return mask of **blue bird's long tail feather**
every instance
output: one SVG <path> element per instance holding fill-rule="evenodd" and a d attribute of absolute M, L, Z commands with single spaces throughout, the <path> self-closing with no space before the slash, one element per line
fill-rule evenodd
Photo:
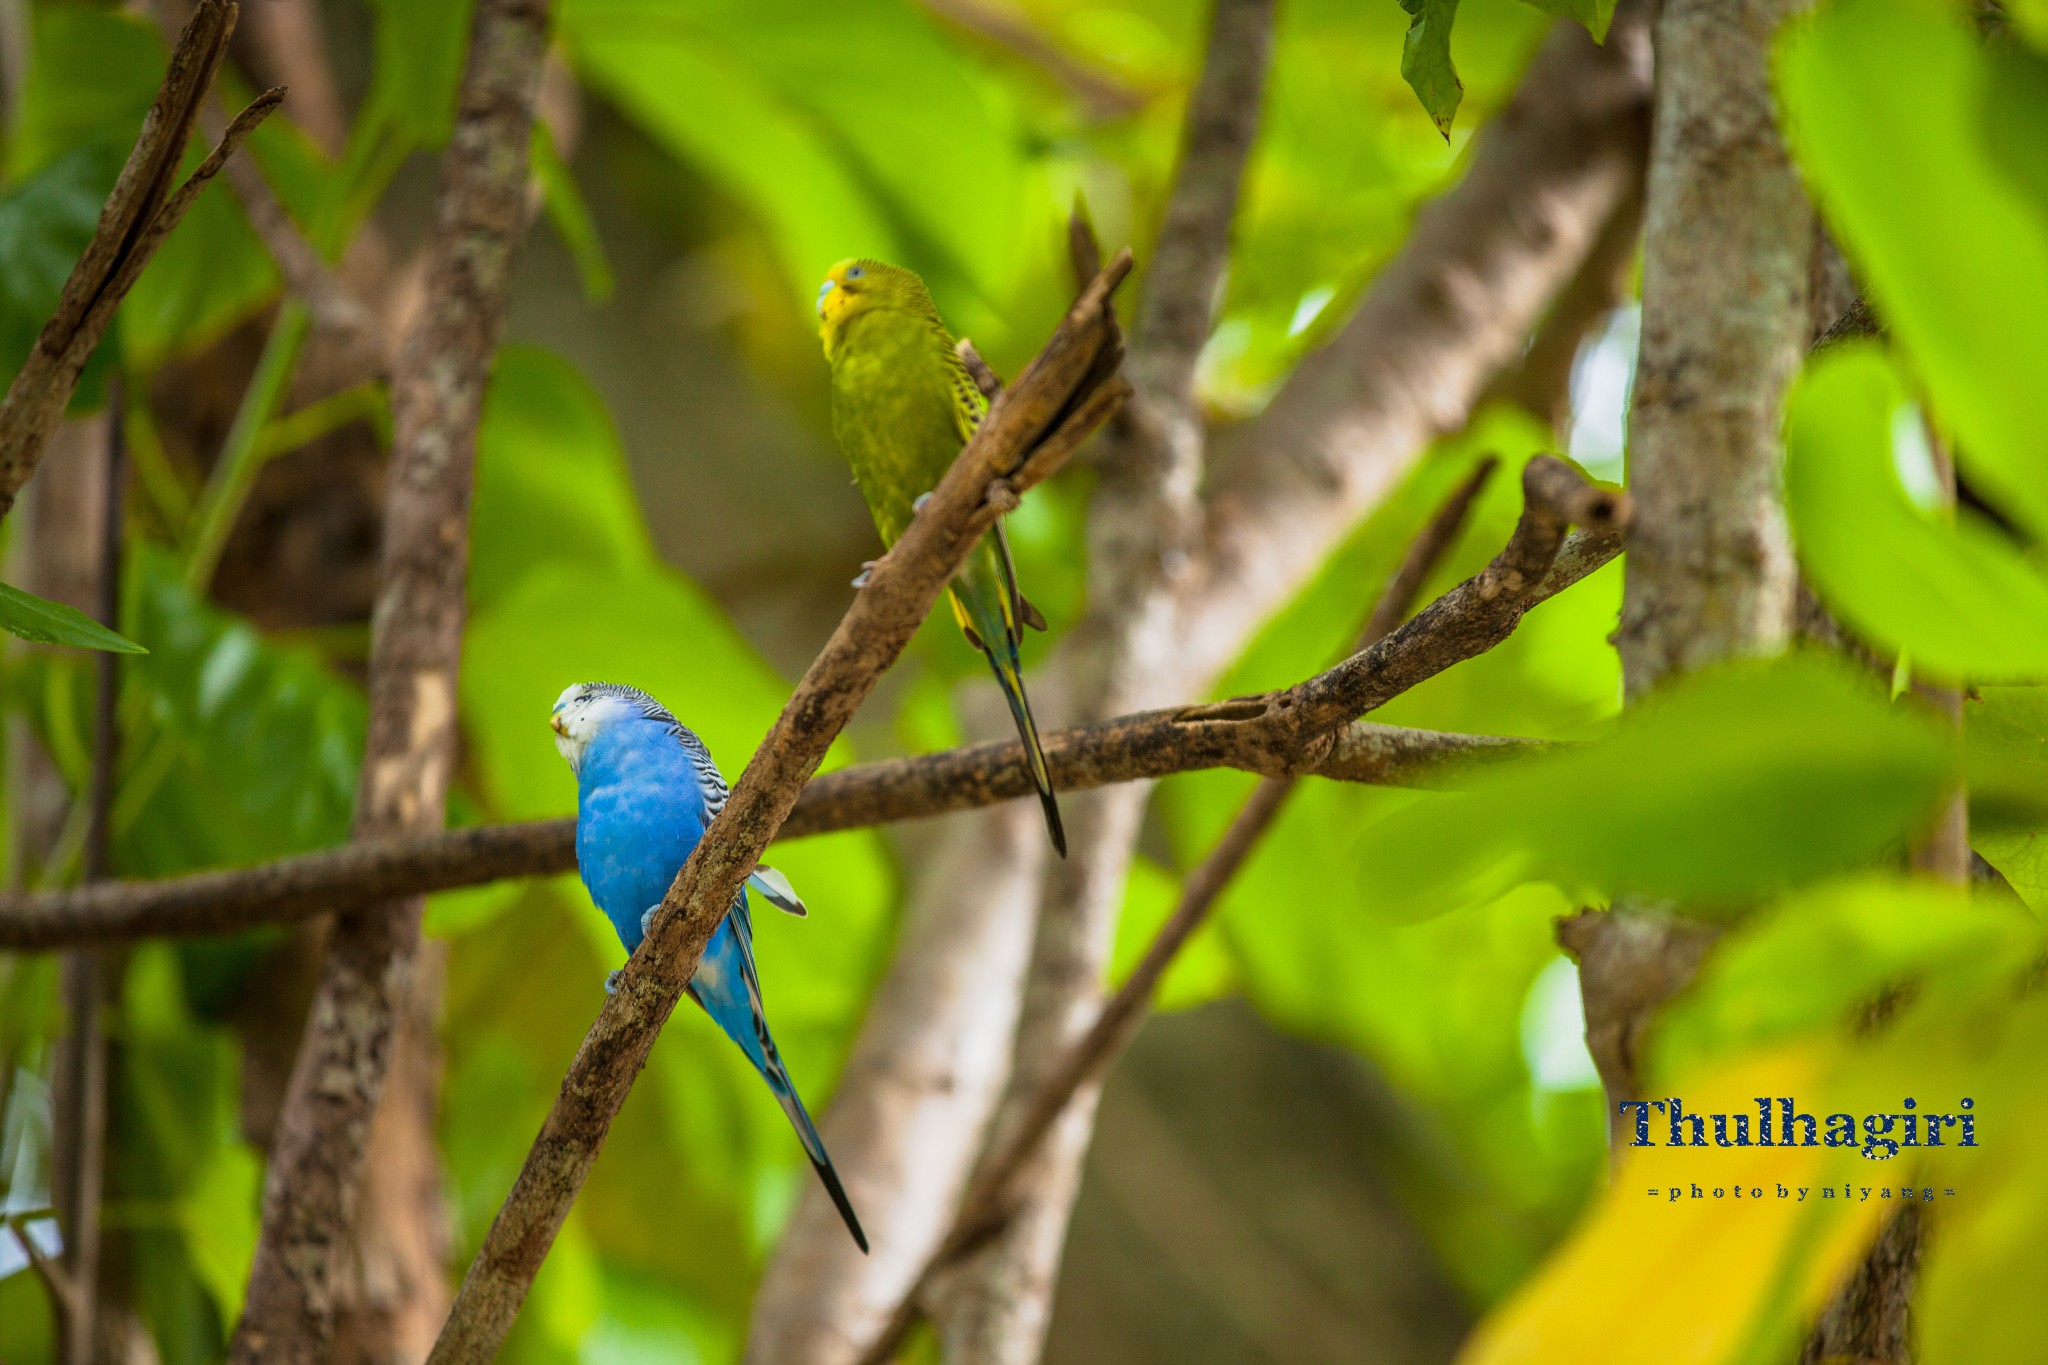
<path fill-rule="evenodd" d="M 744 891 L 713 935 L 687 992 L 741 1049 L 760 1073 L 788 1117 L 813 1166 L 861 1251 L 869 1251 L 867 1239 L 822 1141 L 799 1096 L 776 1047 L 766 1021 L 752 950 L 751 920 Z"/>
<path fill-rule="evenodd" d="M 770 1041 L 764 1038 L 769 1065 L 762 1072 L 798 1135 L 813 1166 L 859 1249 L 865 1254 L 869 1252 L 869 1244 L 854 1209 L 817 1131 Z"/>

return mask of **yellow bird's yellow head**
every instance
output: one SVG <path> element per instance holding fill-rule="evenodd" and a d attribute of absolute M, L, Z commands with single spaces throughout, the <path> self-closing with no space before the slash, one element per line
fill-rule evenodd
<path fill-rule="evenodd" d="M 937 324 L 938 312 L 921 278 L 909 270 L 873 259 L 859 258 L 840 261 L 830 269 L 816 296 L 821 335 L 828 358 L 834 353 L 848 324 L 856 317 L 877 310 L 898 310 L 911 313 Z"/>

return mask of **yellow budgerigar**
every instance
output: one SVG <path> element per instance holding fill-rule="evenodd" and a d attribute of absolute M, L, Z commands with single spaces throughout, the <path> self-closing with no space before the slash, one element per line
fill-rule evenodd
<path fill-rule="evenodd" d="M 863 258 L 841 262 L 830 271 L 817 297 L 825 353 L 830 363 L 833 426 L 885 545 L 892 545 L 910 523 L 919 498 L 936 486 L 988 409 L 986 401 L 955 349 L 955 344 L 921 278 L 906 269 Z M 1020 591 L 1000 522 L 971 553 L 949 586 L 954 613 L 969 641 L 987 658 L 1011 710 L 1056 850 L 1066 854 L 1064 830 L 1021 673 L 1019 649 L 1023 624 L 1044 625 Z"/>

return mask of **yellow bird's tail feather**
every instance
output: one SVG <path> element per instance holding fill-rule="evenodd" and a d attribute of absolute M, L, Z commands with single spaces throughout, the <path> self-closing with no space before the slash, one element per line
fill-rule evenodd
<path fill-rule="evenodd" d="M 972 644 L 985 656 L 1009 707 L 1026 757 L 1027 765 L 1041 803 L 1051 842 L 1062 858 L 1067 855 L 1066 838 L 1044 751 L 1021 675 L 1017 628 L 1002 604 L 983 601 L 989 594 L 975 591 L 973 586 L 955 581 L 949 594 L 957 622 Z"/>

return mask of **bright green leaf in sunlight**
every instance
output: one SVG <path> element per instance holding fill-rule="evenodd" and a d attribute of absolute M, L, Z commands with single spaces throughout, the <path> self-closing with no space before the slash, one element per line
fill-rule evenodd
<path fill-rule="evenodd" d="M 588 205 L 576 181 L 573 171 L 556 148 L 553 132 L 543 123 L 535 122 L 531 141 L 533 174 L 541 188 L 548 217 L 575 261 L 587 300 L 601 302 L 611 298 L 615 285 L 613 273 Z"/>
<path fill-rule="evenodd" d="M 2048 0 L 2007 0 L 2003 7 L 2005 14 L 2013 20 L 2028 39 L 2039 50 L 2048 51 Z"/>
<path fill-rule="evenodd" d="M 1452 122 L 1465 90 L 1452 62 L 1451 37 L 1459 0 L 1400 0 L 1403 9 L 1412 16 L 1403 47 L 1401 74 L 1414 91 L 1440 133 L 1448 141 Z"/>
<path fill-rule="evenodd" d="M 2037 913 L 2048 913 L 2048 824 L 2036 802 L 2048 791 L 2048 687 L 1986 687 L 1974 688 L 1965 703 L 1964 728 L 1971 797 L 1971 844 Z M 2033 800 L 2014 804 L 2011 794 L 2031 796 Z"/>
<path fill-rule="evenodd" d="M 27 593 L 0 582 L 0 629 L 28 641 L 120 653 L 147 653 L 144 647 L 111 630 L 72 607 Z"/>
<path fill-rule="evenodd" d="M 194 1268 L 217 1304 L 224 1322 L 239 1319 L 257 1238 L 257 1216 L 264 1168 L 256 1151 L 245 1143 L 229 1141 L 218 1146 L 200 1170 L 178 1213 Z"/>
<path fill-rule="evenodd" d="M 2048 1015 L 2037 998 L 2006 1029 L 1976 1098 L 1982 1112 L 1996 1114 L 2005 1142 L 1987 1143 L 1968 1171 L 1970 1198 L 1942 1211 L 1939 1236 L 1930 1240 L 1914 1305 L 1918 1358 L 1922 1365 L 1978 1365 L 1982 1362 L 2026 1360 L 2036 1355 L 2048 1328 L 2048 1303 L 2038 1291 L 2048 1280 L 2048 1240 L 2040 1232 L 2048 1223 L 2048 1145 L 2032 1139 L 2048 1125 Z M 1971 1040 L 1983 1051 L 1981 1034 Z"/>
<path fill-rule="evenodd" d="M 116 809 L 117 856 L 125 873 L 163 876 L 200 867 L 245 863 L 336 844 L 346 835 L 359 773 L 365 706 L 361 694 L 309 652 L 267 643 L 248 622 L 192 596 L 174 559 L 159 550 L 138 556 L 137 632 L 153 651 L 127 671 L 146 699 L 149 728 L 124 744 L 124 773 Z"/>
<path fill-rule="evenodd" d="M 1957 458 L 1980 491 L 2040 535 L 2048 532 L 2048 478 L 2043 478 L 2042 433 L 2048 430 L 2048 175 L 2041 149 L 2048 144 L 2048 57 L 2014 45 L 1987 45 L 1971 33 L 1963 12 L 1906 0 L 1836 0 L 1812 22 L 1790 25 L 1779 53 L 1779 86 L 1791 145 L 1828 218 L 1931 397 L 1937 418 L 1957 435 Z"/>
<path fill-rule="evenodd" d="M 1018 263 L 1023 142 L 1003 93 L 965 64 L 906 0 L 854 0 L 823 7 L 800 0 L 566 0 L 559 25 L 581 74 L 672 152 L 707 171 L 761 214 L 781 251 L 792 286 L 806 304 L 828 265 L 848 255 L 876 255 L 951 277 L 988 297 L 1003 298 Z"/>
<path fill-rule="evenodd" d="M 1924 880 L 1869 877 L 1824 885 L 1776 904 L 1720 942 L 1697 981 L 1660 1020 L 1655 1039 L 1656 1073 L 1672 1076 L 1702 1068 L 1724 1055 L 1842 1029 L 1884 992 L 1934 972 L 1946 976 L 1945 991 L 1963 984 L 1983 988 L 2014 977 L 2041 947 L 2041 925 L 2008 899 L 1972 898 L 1964 890 Z"/>
<path fill-rule="evenodd" d="M 1942 678 L 2000 680 L 2048 676 L 2048 582 L 2002 534 L 1967 508 L 1957 510 L 1952 523 L 1937 510 L 1916 506 L 1895 472 L 1895 432 L 1918 419 L 1904 387 L 1876 347 L 1860 346 L 1829 351 L 1814 361 L 1788 405 L 1786 495 L 1804 570 L 1826 604 L 1868 640 L 1908 654 L 1914 666 Z"/>
<path fill-rule="evenodd" d="M 1120 983 L 1131 974 L 1178 903 L 1181 884 L 1149 859 L 1135 858 L 1126 881 L 1124 908 L 1118 919 L 1110 973 L 1111 981 Z M 1186 1009 L 1225 996 L 1234 984 L 1230 959 L 1213 924 L 1203 926 L 1182 948 L 1160 983 L 1154 1003 L 1159 1010 Z"/>
<path fill-rule="evenodd" d="M 1821 656 L 1797 656 L 1772 663 L 1740 663 L 1686 678 L 1624 718 L 1611 739 L 1488 769 L 1454 794 L 1423 796 L 1367 831 L 1356 850 L 1358 873 L 1374 902 L 1395 915 L 1433 914 L 1491 898 L 1526 878 L 1556 881 L 1570 894 L 1670 896 L 1696 908 L 1732 908 L 1761 895 L 1864 862 L 1903 839 L 1930 813 L 1957 763 L 1950 745 L 1931 722 L 1887 701 L 1866 679 Z"/>
<path fill-rule="evenodd" d="M 468 583 L 473 607 L 483 608 L 503 595 L 527 570 L 544 563 L 576 562 L 600 586 L 611 576 L 652 567 L 655 555 L 616 431 L 600 396 L 573 366 L 548 351 L 511 344 L 497 354 L 482 416 L 472 509 L 472 548 Z"/>
<path fill-rule="evenodd" d="M 1596 41 L 1604 41 L 1613 16 L 1616 0 L 1527 0 L 1536 8 L 1545 12 L 1576 21 L 1585 26 Z"/>
<path fill-rule="evenodd" d="M 33 50 L 17 119 L 7 138 L 6 180 L 15 184 L 87 142 L 111 144 L 117 167 L 126 154 L 153 99 L 164 70 L 165 49 L 157 30 L 148 16 L 88 5 L 39 5 L 34 7 Z"/>

